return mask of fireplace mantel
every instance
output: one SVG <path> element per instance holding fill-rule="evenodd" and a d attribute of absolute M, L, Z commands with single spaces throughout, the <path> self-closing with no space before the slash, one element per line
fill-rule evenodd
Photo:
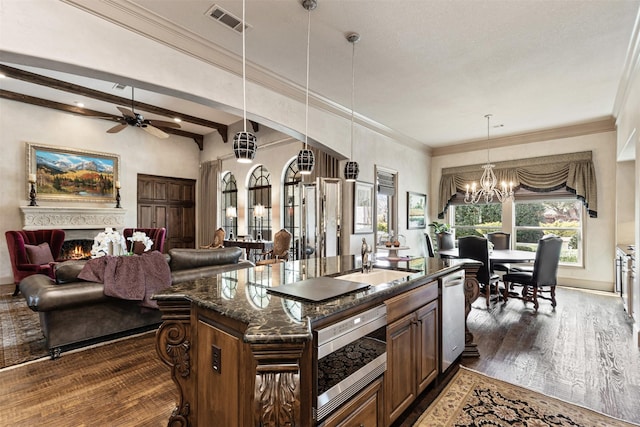
<path fill-rule="evenodd" d="M 124 227 L 125 221 L 126 210 L 119 208 L 98 208 L 76 207 L 60 207 L 20 206 L 21 210 L 24 230 L 47 229 L 99 229 L 107 227 L 121 228 Z"/>

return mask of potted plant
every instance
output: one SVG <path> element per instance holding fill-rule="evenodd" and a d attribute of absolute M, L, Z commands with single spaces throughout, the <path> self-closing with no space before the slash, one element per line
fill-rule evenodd
<path fill-rule="evenodd" d="M 453 249 L 455 245 L 454 244 L 453 233 L 451 232 L 451 228 L 449 224 L 435 221 L 431 223 L 430 222 L 429 227 L 433 227 L 437 242 L 438 249 Z"/>

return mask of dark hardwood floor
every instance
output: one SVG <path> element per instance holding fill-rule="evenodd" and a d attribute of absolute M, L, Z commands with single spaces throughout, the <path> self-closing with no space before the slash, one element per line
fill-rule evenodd
<path fill-rule="evenodd" d="M 530 303 L 525 307 L 521 300 L 511 300 L 505 305 L 496 302 L 488 310 L 483 300 L 476 301 L 469 317 L 469 327 L 474 335 L 481 358 L 462 359 L 462 365 L 490 376 L 515 384 L 640 425 L 640 351 L 632 336 L 632 323 L 626 315 L 620 298 L 612 294 L 567 288 L 557 288 L 557 305 L 555 312 L 548 301 L 541 301 L 539 311 L 535 314 Z M 423 398 L 398 426 L 411 426 L 427 406 Z"/>
<path fill-rule="evenodd" d="M 475 336 L 481 356 L 477 359 L 463 359 L 463 365 L 491 376 L 516 384 L 632 422 L 640 423 L 640 352 L 631 337 L 632 325 L 626 318 L 620 299 L 609 294 L 569 289 L 558 289 L 558 308 L 553 312 L 549 303 L 543 300 L 537 315 L 530 307 L 524 308 L 521 301 L 512 300 L 505 306 L 496 303 L 487 311 L 483 301 L 476 302 L 470 316 L 470 327 Z M 165 425 L 177 398 L 177 390 L 170 378 L 169 369 L 160 362 L 156 354 L 153 332 L 134 340 L 120 341 L 116 356 L 104 346 L 77 352 L 64 353 L 57 361 L 43 361 L 0 370 L 0 425 L 78 426 L 82 425 L 155 426 Z M 426 407 L 425 399 L 421 399 L 396 425 L 411 426 Z M 12 288 L 1 285 L 0 292 L 11 292 Z"/>

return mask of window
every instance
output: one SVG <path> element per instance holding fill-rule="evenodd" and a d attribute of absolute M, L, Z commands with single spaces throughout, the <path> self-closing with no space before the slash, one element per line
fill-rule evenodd
<path fill-rule="evenodd" d="M 515 205 L 515 249 L 536 251 L 538 240 L 547 234 L 554 234 L 562 238 L 563 242 L 560 258 L 560 263 L 566 265 L 583 266 L 582 231 L 583 225 L 582 220 L 584 207 L 581 201 L 569 198 L 555 199 L 544 199 L 520 201 L 516 200 Z"/>
<path fill-rule="evenodd" d="M 396 199 L 396 173 L 388 170 L 376 168 L 376 235 L 377 241 L 382 241 L 387 240 L 390 236 L 395 234 L 397 229 L 397 222 L 396 218 L 397 214 Z"/>
<path fill-rule="evenodd" d="M 249 179 L 248 194 L 248 229 L 249 235 L 256 239 L 271 240 L 271 192 L 270 175 L 267 169 L 263 165 L 259 165 L 253 170 Z"/>
<path fill-rule="evenodd" d="M 298 185 L 301 181 L 301 175 L 298 170 L 297 159 L 293 159 L 287 167 L 285 174 L 283 185 L 283 211 L 282 215 L 284 228 L 288 230 L 292 235 L 290 252 L 294 259 L 298 259 L 298 254 L 295 248 L 295 242 L 299 241 L 301 235 L 300 220 L 300 198 Z"/>
<path fill-rule="evenodd" d="M 457 205 L 453 206 L 453 222 L 452 227 L 455 231 L 456 238 L 472 235 L 483 236 L 488 233 L 502 230 L 502 204 L 498 203 L 485 204 L 473 204 Z"/>
<path fill-rule="evenodd" d="M 228 172 L 222 176 L 222 185 L 221 216 L 225 232 L 227 237 L 237 236 L 237 210 L 237 188 L 236 179 L 232 173 Z"/>

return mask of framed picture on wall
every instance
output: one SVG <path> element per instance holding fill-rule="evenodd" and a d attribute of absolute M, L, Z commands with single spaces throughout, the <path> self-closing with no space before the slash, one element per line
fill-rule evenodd
<path fill-rule="evenodd" d="M 353 230 L 354 234 L 373 233 L 373 207 L 374 187 L 372 183 L 356 181 L 354 188 L 354 208 L 353 212 L 354 218 Z"/>
<path fill-rule="evenodd" d="M 426 196 L 427 195 L 413 192 L 407 192 L 407 229 L 424 229 L 426 226 Z"/>
<path fill-rule="evenodd" d="M 27 173 L 29 177 L 35 175 L 37 195 L 38 199 L 102 202 L 108 202 L 115 199 L 115 188 L 119 172 L 119 156 L 111 154 L 29 143 L 26 143 L 27 156 Z"/>

